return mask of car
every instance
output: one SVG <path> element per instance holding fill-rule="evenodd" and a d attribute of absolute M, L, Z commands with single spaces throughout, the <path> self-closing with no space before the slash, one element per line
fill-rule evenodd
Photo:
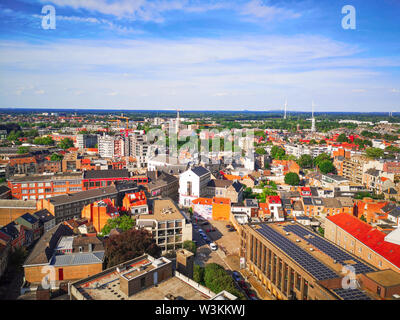
<path fill-rule="evenodd" d="M 241 279 L 240 273 L 238 271 L 234 271 L 232 274 L 232 276 L 236 282 L 239 282 Z"/>
<path fill-rule="evenodd" d="M 194 229 L 198 229 L 198 228 L 197 224 L 193 223 L 193 227 Z"/>
<path fill-rule="evenodd" d="M 205 235 L 204 231 L 201 229 L 199 229 L 199 234 L 201 235 Z"/>
<path fill-rule="evenodd" d="M 228 223 L 226 226 L 227 229 L 230 229 L 231 227 L 230 223 L 229 225 Z"/>
<path fill-rule="evenodd" d="M 216 251 L 218 247 L 217 246 L 214 242 L 211 242 L 209 245 L 211 249 L 211 250 Z"/>
<path fill-rule="evenodd" d="M 231 227 L 227 230 L 230 232 L 236 231 L 235 230 L 235 229 Z"/>
<path fill-rule="evenodd" d="M 248 295 L 251 300 L 258 300 L 258 299 L 254 293 L 249 293 L 249 295 Z"/>
<path fill-rule="evenodd" d="M 210 244 L 212 242 L 208 239 L 207 239 L 204 241 L 208 244 Z"/>
<path fill-rule="evenodd" d="M 246 291 L 247 289 L 248 291 L 248 287 L 246 283 L 242 280 L 238 282 L 240 283 L 239 284 L 242 289 Z"/>

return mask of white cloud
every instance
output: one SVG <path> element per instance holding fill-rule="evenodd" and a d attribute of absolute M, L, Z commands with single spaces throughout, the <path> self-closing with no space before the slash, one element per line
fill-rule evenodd
<path fill-rule="evenodd" d="M 243 8 L 239 11 L 243 15 L 250 16 L 256 18 L 262 19 L 267 21 L 276 20 L 290 19 L 299 18 L 301 14 L 290 9 L 269 5 L 262 0 L 251 0 L 243 6 Z"/>
<path fill-rule="evenodd" d="M 370 105 L 379 98 L 382 102 L 382 92 L 400 83 L 385 83 L 385 73 L 376 71 L 373 66 L 387 65 L 400 66 L 399 59 L 364 59 L 357 56 L 361 51 L 358 47 L 322 37 L 297 35 L 292 37 L 280 37 L 276 36 L 214 40 L 208 39 L 163 40 L 159 39 L 102 41 L 67 41 L 38 44 L 4 41 L 0 42 L 0 87 L 12 93 L 31 83 L 35 84 L 35 90 L 45 90 L 46 96 L 35 95 L 32 91 L 26 91 L 15 100 L 0 95 L 1 106 L 14 105 L 17 100 L 24 106 L 73 106 L 114 107 L 119 106 L 160 108 L 177 105 L 187 108 L 228 106 L 233 108 L 258 107 L 278 103 L 280 107 L 285 96 L 295 106 L 309 105 L 312 98 L 321 103 L 354 104 L 354 97 L 350 88 L 366 90 L 365 94 L 357 96 L 358 103 L 365 102 Z M 83 91 L 85 95 L 76 96 L 75 91 Z M 382 88 L 374 89 L 378 82 Z M 75 88 L 71 92 L 64 88 Z"/>

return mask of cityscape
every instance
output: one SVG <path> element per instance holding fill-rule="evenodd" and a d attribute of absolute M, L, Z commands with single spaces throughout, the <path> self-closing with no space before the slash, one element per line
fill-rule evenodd
<path fill-rule="evenodd" d="M 179 303 L 183 300 L 196 302 L 200 315 L 247 315 L 253 303 L 261 306 L 280 301 L 400 301 L 400 132 L 399 21 L 389 20 L 400 13 L 399 3 L 382 4 L 381 12 L 388 24 L 373 32 L 369 29 L 380 20 L 362 16 L 377 8 L 367 1 L 307 8 L 311 1 L 175 1 L 51 1 L 17 0 L 0 4 L 0 67 L 2 71 L 0 90 L 0 301 L 56 300 L 61 301 L 112 300 L 121 304 L 153 301 L 152 315 L 192 316 L 193 310 Z M 336 16 L 336 25 L 317 28 L 311 21 L 331 23 Z M 224 31 L 220 25 L 229 15 L 233 18 Z M 384 51 L 375 47 L 380 40 L 388 45 Z M 24 20 L 30 31 L 17 27 Z M 350 45 L 353 36 L 358 45 Z M 304 34 L 297 30 L 304 25 Z"/>

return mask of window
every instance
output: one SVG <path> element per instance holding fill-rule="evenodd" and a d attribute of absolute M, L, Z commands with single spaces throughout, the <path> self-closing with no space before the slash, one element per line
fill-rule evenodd
<path fill-rule="evenodd" d="M 368 259 L 371 260 L 372 258 L 372 257 L 371 253 L 368 253 Z"/>
<path fill-rule="evenodd" d="M 378 263 L 379 267 L 382 267 L 382 261 L 379 261 Z"/>
<path fill-rule="evenodd" d="M 144 288 L 145 286 L 145 277 L 142 277 L 140 281 L 141 288 Z"/>
<path fill-rule="evenodd" d="M 35 183 L 31 183 L 30 182 L 29 187 L 35 187 Z"/>

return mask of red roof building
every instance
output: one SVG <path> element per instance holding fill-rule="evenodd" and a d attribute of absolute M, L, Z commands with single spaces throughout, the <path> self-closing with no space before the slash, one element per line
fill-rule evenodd
<path fill-rule="evenodd" d="M 382 270 L 387 269 L 391 269 L 400 273 L 400 245 L 385 241 L 385 238 L 387 234 L 379 230 L 351 215 L 344 213 L 339 214 L 327 217 L 325 225 L 325 236 L 340 246 L 363 259 L 372 265 Z"/>

